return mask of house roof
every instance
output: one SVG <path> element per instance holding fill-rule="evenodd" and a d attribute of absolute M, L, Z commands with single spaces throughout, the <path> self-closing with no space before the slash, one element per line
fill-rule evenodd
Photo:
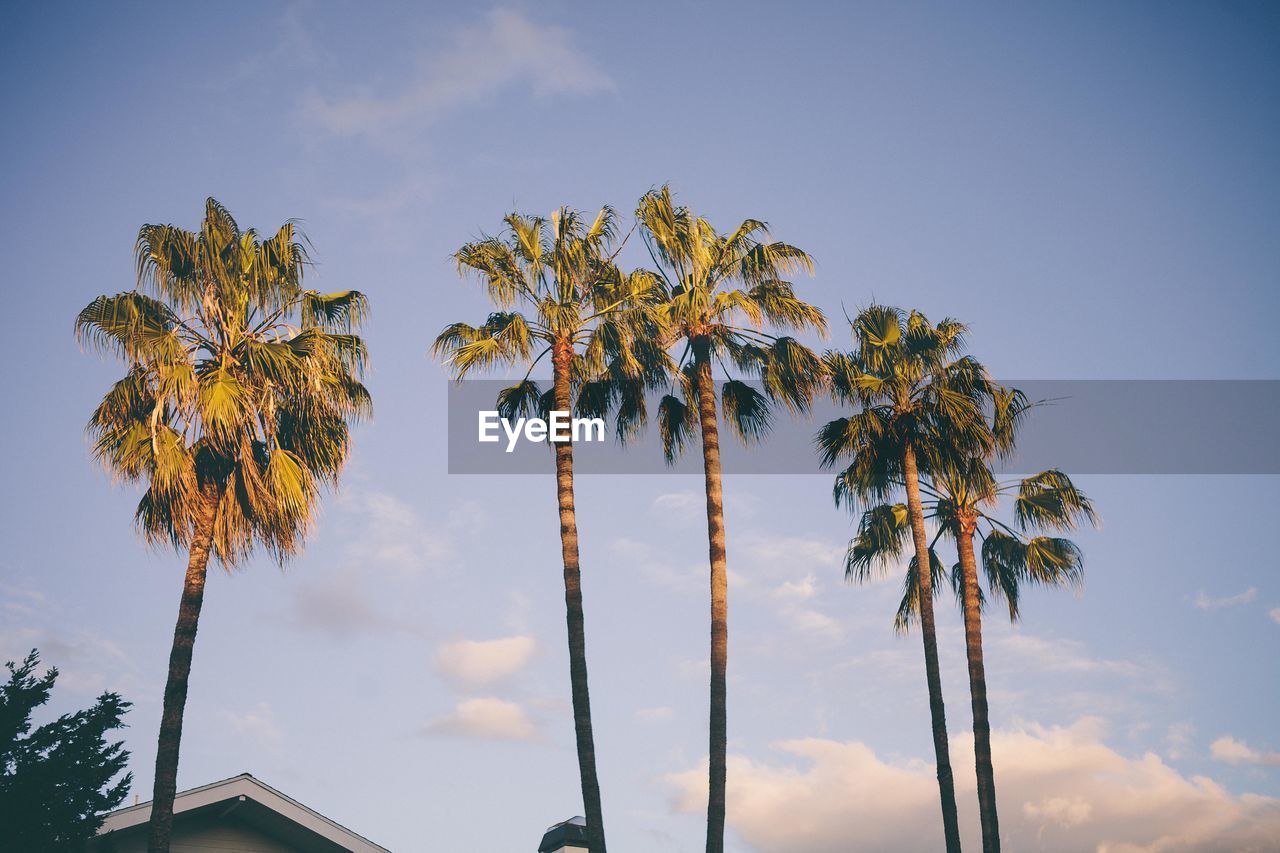
<path fill-rule="evenodd" d="M 391 853 L 384 848 L 355 833 L 248 774 L 243 774 L 178 793 L 174 805 L 174 816 L 202 814 L 234 815 L 235 819 L 305 850 L 327 853 Z M 150 820 L 151 805 L 150 801 L 110 812 L 104 821 L 98 835 L 144 825 Z"/>

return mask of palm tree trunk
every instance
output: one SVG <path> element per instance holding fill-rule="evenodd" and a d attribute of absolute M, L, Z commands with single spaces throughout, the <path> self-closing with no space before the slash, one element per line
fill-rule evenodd
<path fill-rule="evenodd" d="M 156 755 L 152 807 L 149 822 L 148 853 L 169 853 L 182 727 L 194 646 L 202 604 L 218 506 L 223 494 L 223 486 L 208 484 L 201 489 L 203 499 L 196 516 L 188 563 L 170 657 L 169 668 L 163 698 L 163 708 Z"/>
<path fill-rule="evenodd" d="M 957 853 L 961 850 L 953 775 L 949 755 L 949 746 L 941 684 L 933 606 L 932 568 L 919 488 L 919 473 L 914 449 L 909 443 L 903 453 L 904 478 L 919 578 L 919 606 L 937 771 L 947 853 Z"/>
<path fill-rule="evenodd" d="M 585 634 L 573 481 L 573 450 L 570 441 L 556 441 L 555 446 L 556 477 L 561 537 L 572 700 L 581 787 L 588 833 L 590 853 L 605 853 L 606 849 L 600 790 L 597 773 L 591 716 L 585 643 Z M 557 411 L 571 412 L 570 373 L 572 351 L 570 342 L 562 340 L 553 344 L 554 406 Z"/>
<path fill-rule="evenodd" d="M 974 550 L 974 523 L 962 519 L 957 543 L 963 583 L 963 607 L 974 732 L 976 774 L 984 853 L 999 853 L 1000 843 L 993 765 L 991 750 L 989 717 L 981 632 L 981 619 L 976 562 Z"/>
<path fill-rule="evenodd" d="M 697 353 L 698 410 L 702 442 L 709 544 L 711 611 L 710 706 L 709 737 L 709 777 L 706 848 L 707 853 L 722 853 L 724 846 L 724 831 L 726 807 L 727 687 L 727 563 L 717 416 L 711 364 L 708 355 Z"/>

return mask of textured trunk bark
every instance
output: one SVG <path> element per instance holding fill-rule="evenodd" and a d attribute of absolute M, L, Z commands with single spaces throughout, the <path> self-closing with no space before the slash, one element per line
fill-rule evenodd
<path fill-rule="evenodd" d="M 581 787 L 591 853 L 605 853 L 606 849 L 600 790 L 597 774 L 588 682 L 584 620 L 573 482 L 573 455 L 571 441 L 555 442 L 556 477 L 561 539 L 572 700 Z M 557 411 L 572 411 L 570 384 L 571 344 L 565 339 L 553 345 L 554 406 Z"/>
<path fill-rule="evenodd" d="M 711 612 L 709 766 L 706 852 L 723 853 L 726 806 L 727 693 L 727 563 L 717 416 L 710 356 L 694 347 L 697 361 L 698 408 L 703 454 L 709 545 Z"/>
<path fill-rule="evenodd" d="M 940 676 L 933 605 L 932 576 L 927 537 L 919 488 L 919 472 L 914 450 L 909 444 L 903 454 L 904 475 L 910 519 L 919 574 L 919 606 L 937 771 L 947 853 L 958 853 L 961 849 L 953 775 L 949 755 L 949 746 Z"/>
<path fill-rule="evenodd" d="M 959 539 L 957 543 L 963 582 L 963 607 L 974 732 L 976 774 L 984 853 L 999 853 L 1000 843 L 994 776 L 990 740 L 990 729 L 981 632 L 981 618 L 976 561 L 974 550 L 974 528 L 972 520 L 962 518 Z"/>
<path fill-rule="evenodd" d="M 195 642 L 203 599 L 217 510 L 224 490 L 219 486 L 209 485 L 202 489 L 202 502 L 196 519 L 171 652 L 164 695 L 155 766 L 152 807 L 148 830 L 148 853 L 169 853 L 183 717 Z"/>

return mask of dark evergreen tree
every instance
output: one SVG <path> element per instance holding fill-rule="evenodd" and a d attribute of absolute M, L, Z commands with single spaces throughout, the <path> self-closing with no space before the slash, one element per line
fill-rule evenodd
<path fill-rule="evenodd" d="M 63 716 L 33 729 L 32 712 L 48 702 L 59 671 L 54 667 L 38 677 L 39 655 L 34 649 L 21 664 L 5 663 L 11 676 L 0 688 L 0 825 L 9 849 L 34 853 L 82 853 L 102 823 L 103 816 L 123 801 L 133 780 L 130 772 L 119 778 L 130 757 L 121 742 L 108 742 L 108 733 L 123 727 L 122 717 L 132 705 L 113 692 L 104 692 L 90 708 Z"/>

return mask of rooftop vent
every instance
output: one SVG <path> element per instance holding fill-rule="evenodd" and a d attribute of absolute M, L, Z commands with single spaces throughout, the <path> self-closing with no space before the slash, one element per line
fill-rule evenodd
<path fill-rule="evenodd" d="M 538 853 L 585 853 L 589 852 L 585 817 L 576 816 L 565 821 L 552 825 L 544 834 L 538 849 Z"/>

